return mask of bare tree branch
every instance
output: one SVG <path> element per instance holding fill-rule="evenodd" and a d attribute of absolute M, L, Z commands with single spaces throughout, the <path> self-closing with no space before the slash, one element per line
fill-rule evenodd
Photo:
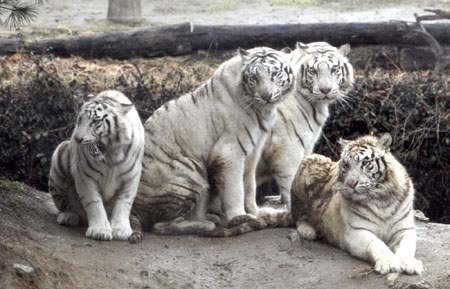
<path fill-rule="evenodd" d="M 442 68 L 444 68 L 449 64 L 449 60 L 446 56 L 443 49 L 437 40 L 429 33 L 426 30 L 421 21 L 435 20 L 442 19 L 450 19 L 450 12 L 445 11 L 438 9 L 425 9 L 425 11 L 432 12 L 436 15 L 426 15 L 420 16 L 416 13 L 414 13 L 415 18 L 416 22 L 413 27 L 409 26 L 404 22 L 406 27 L 409 31 L 405 36 L 404 34 L 404 39 L 408 40 L 416 36 L 419 36 L 425 40 L 429 45 L 435 57 L 435 66 L 433 72 L 434 74 L 438 74 Z"/>

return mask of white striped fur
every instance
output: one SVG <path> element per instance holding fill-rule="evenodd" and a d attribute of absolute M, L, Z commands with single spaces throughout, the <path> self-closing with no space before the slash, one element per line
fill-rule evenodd
<path fill-rule="evenodd" d="M 57 147 L 53 155 L 49 177 L 49 190 L 57 207 L 60 211 L 57 221 L 64 225 L 75 226 L 81 221 L 89 224 L 85 237 L 101 240 L 127 240 L 132 234 L 129 219 L 132 204 L 136 194 L 141 172 L 141 163 L 144 145 L 144 131 L 142 123 L 136 110 L 128 98 L 118 91 L 106 91 L 86 100 L 81 107 L 71 139 L 63 142 Z"/>
<path fill-rule="evenodd" d="M 420 274 L 423 270 L 422 262 L 414 258 L 416 247 L 416 235 L 413 208 L 414 190 L 413 185 L 405 169 L 394 157 L 389 150 L 392 139 L 388 133 L 380 137 L 364 136 L 352 141 L 341 141 L 343 148 L 340 161 L 334 162 L 323 156 L 314 154 L 305 158 L 300 167 L 292 187 L 292 216 L 297 225 L 297 231 L 301 237 L 311 240 L 322 237 L 328 242 L 346 250 L 356 257 L 373 262 L 375 272 L 382 274 L 393 272 L 403 272 L 409 274 Z"/>
<path fill-rule="evenodd" d="M 329 114 L 328 105 L 336 100 L 345 102 L 345 98 L 353 83 L 353 68 L 346 57 L 351 47 L 347 44 L 337 48 L 323 42 L 316 42 L 307 44 L 298 43 L 296 49 L 291 52 L 291 63 L 296 79 L 295 87 L 284 102 L 279 107 L 277 120 L 267 141 L 257 170 L 257 179 L 258 185 L 273 178 L 276 182 L 283 201 L 290 209 L 290 197 L 291 185 L 297 170 L 304 156 L 312 153 L 315 144 L 318 140 Z"/>
<path fill-rule="evenodd" d="M 154 233 L 167 234 L 194 234 L 214 229 L 216 225 L 211 220 L 219 222 L 218 218 L 207 215 L 208 210 L 223 215 L 222 221 L 231 227 L 258 216 L 258 209 L 246 210 L 247 200 L 255 198 L 256 185 L 255 178 L 255 169 L 263 144 L 275 121 L 277 107 L 292 87 L 294 77 L 286 55 L 270 48 L 260 47 L 246 51 L 240 48 L 239 54 L 221 65 L 207 82 L 193 92 L 170 101 L 156 111 L 144 124 L 146 140 L 142 177 L 138 195 L 134 204 L 133 212 L 144 227 L 152 228 Z M 244 186 L 249 189 L 244 194 Z"/>

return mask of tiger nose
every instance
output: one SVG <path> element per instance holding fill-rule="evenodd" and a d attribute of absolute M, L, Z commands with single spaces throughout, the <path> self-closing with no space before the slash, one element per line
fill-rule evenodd
<path fill-rule="evenodd" d="M 265 93 L 267 94 L 262 94 L 260 95 L 262 99 L 267 100 L 265 101 L 270 101 L 272 97 L 272 94 L 270 93 Z"/>
<path fill-rule="evenodd" d="M 83 137 L 75 136 L 74 135 L 74 139 L 78 144 L 82 143 L 83 139 Z"/>
<path fill-rule="evenodd" d="M 323 94 L 327 95 L 331 90 L 331 88 L 320 88 L 320 90 Z"/>
<path fill-rule="evenodd" d="M 353 189 L 357 186 L 358 182 L 359 181 L 353 180 L 347 180 L 345 183 L 346 186 L 351 188 Z"/>

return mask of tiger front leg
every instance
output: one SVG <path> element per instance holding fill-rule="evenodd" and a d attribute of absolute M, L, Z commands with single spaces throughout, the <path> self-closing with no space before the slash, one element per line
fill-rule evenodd
<path fill-rule="evenodd" d="M 100 194 L 97 189 L 97 185 L 94 181 L 87 178 L 82 179 L 81 180 L 79 176 L 75 181 L 76 188 L 82 205 L 86 211 L 88 222 L 88 228 L 86 232 L 86 237 L 98 240 L 106 240 L 104 241 L 112 240 L 112 229 L 110 224 L 108 220 L 106 211 L 104 207 L 103 200 Z"/>
<path fill-rule="evenodd" d="M 221 199 L 225 216 L 229 227 L 233 227 L 248 221 L 256 219 L 255 215 L 247 214 L 244 205 L 244 184 L 243 180 L 244 170 L 244 158 L 236 158 L 224 161 L 225 166 L 218 177 L 223 180 L 222 186 L 219 186 L 219 195 Z"/>
<path fill-rule="evenodd" d="M 368 260 L 374 264 L 374 270 L 382 275 L 392 272 L 402 272 L 402 267 L 401 262 L 399 257 L 393 253 L 389 247 L 373 233 L 361 228 L 352 228 L 347 230 L 344 238 L 345 240 L 346 248 L 352 255 L 364 260 Z"/>
<path fill-rule="evenodd" d="M 122 190 L 123 191 L 116 193 L 118 194 L 112 211 L 111 220 L 112 236 L 114 240 L 128 240 L 132 234 L 132 229 L 130 223 L 130 214 L 133 202 L 136 195 L 139 177 L 137 180 L 130 184 L 126 184 Z"/>
<path fill-rule="evenodd" d="M 393 250 L 400 259 L 404 273 L 411 274 L 421 274 L 423 271 L 423 266 L 422 261 L 415 258 L 416 244 L 416 232 L 414 227 L 410 227 L 412 228 L 402 229 L 404 231 L 400 233 L 400 236 L 397 235 L 397 239 L 392 241 L 397 243 Z"/>

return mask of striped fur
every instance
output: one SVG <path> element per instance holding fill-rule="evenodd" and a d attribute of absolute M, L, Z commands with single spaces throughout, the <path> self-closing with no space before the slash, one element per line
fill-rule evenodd
<path fill-rule="evenodd" d="M 63 142 L 57 147 L 53 155 L 49 177 L 49 190 L 56 206 L 60 212 L 57 219 L 58 223 L 70 226 L 75 226 L 81 221 L 89 224 L 85 237 L 101 240 L 128 240 L 132 233 L 129 218 L 132 204 L 136 194 L 141 172 L 141 163 L 144 146 L 144 131 L 143 126 L 136 110 L 128 98 L 118 91 L 106 91 L 88 99 L 82 104 L 71 139 Z"/>
<path fill-rule="evenodd" d="M 336 100 L 344 102 L 348 92 L 352 87 L 353 79 L 353 69 L 346 56 L 350 50 L 349 44 L 344 45 L 339 48 L 334 47 L 324 42 L 316 42 L 305 45 L 298 42 L 296 49 L 291 54 L 291 64 L 296 76 L 295 89 L 279 107 L 277 120 L 265 146 L 257 171 L 257 180 L 258 184 L 271 180 L 275 180 L 282 198 L 288 209 L 290 208 L 290 194 L 291 186 L 297 170 L 304 156 L 312 153 L 315 144 L 318 140 L 329 114 L 328 105 Z"/>
<path fill-rule="evenodd" d="M 404 272 L 410 274 L 419 274 L 423 271 L 422 262 L 415 259 L 416 241 L 413 207 L 414 190 L 413 185 L 405 169 L 388 150 L 392 140 L 390 134 L 385 134 L 380 137 L 364 136 L 352 141 L 341 141 L 343 148 L 340 161 L 334 162 L 323 156 L 314 154 L 306 157 L 299 169 L 292 187 L 292 215 L 297 225 L 297 230 L 300 236 L 309 240 L 319 238 L 346 250 L 356 257 L 373 262 L 375 271 L 384 274 L 391 272 Z"/>
<path fill-rule="evenodd" d="M 246 210 L 248 200 L 254 198 L 256 193 L 255 170 L 264 142 L 275 121 L 277 107 L 291 89 L 294 79 L 288 60 L 285 54 L 269 48 L 260 47 L 248 51 L 240 49 L 239 55 L 223 63 L 206 83 L 194 91 L 169 102 L 154 112 L 144 125 L 146 140 L 142 176 L 138 195 L 133 207 L 133 224 L 138 219 L 141 223 L 137 228 L 152 229 L 154 233 L 167 234 L 194 234 L 214 229 L 220 218 L 226 225 L 233 226 L 248 220 L 254 219 L 258 214 L 258 209 L 250 211 Z M 208 215 L 209 211 L 222 215 L 213 217 Z M 244 186 L 248 189 L 244 195 Z M 136 242 L 140 236 L 136 236 Z"/>

